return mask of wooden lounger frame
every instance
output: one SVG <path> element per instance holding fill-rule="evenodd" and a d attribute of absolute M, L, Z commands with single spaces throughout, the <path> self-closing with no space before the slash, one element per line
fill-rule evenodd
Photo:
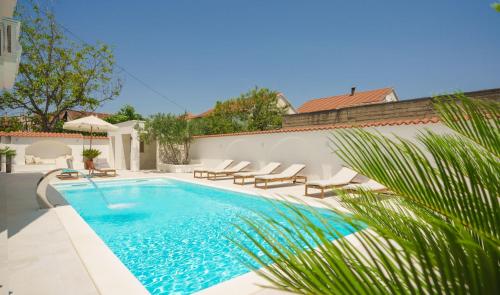
<path fill-rule="evenodd" d="M 245 179 L 250 178 L 255 178 L 255 176 L 248 175 L 244 176 L 238 175 L 233 175 L 234 179 L 233 177 L 233 184 L 244 185 L 245 183 Z M 236 180 L 236 179 L 240 179 L 241 181 L 239 184 Z"/>
<path fill-rule="evenodd" d="M 79 178 L 79 172 L 77 171 L 65 171 L 58 175 L 56 175 L 57 178 L 63 180 L 74 180 Z"/>
<path fill-rule="evenodd" d="M 226 177 L 234 175 L 236 173 L 241 172 L 239 171 L 225 171 L 213 172 L 207 171 L 207 179 L 212 180 L 216 180 L 218 176 Z"/>
<path fill-rule="evenodd" d="M 208 176 L 203 176 L 203 173 L 208 173 L 208 171 L 206 170 L 194 170 L 193 173 L 193 177 L 196 178 L 205 178 L 209 176 L 207 175 Z M 198 172 L 199 176 L 197 176 L 197 174 Z"/>
<path fill-rule="evenodd" d="M 334 188 L 338 188 L 343 186 L 345 185 L 328 185 L 324 186 L 315 184 L 307 184 L 306 182 L 305 187 L 305 196 L 311 196 L 313 195 L 308 193 L 308 189 L 314 188 L 315 189 L 319 189 L 321 190 L 320 194 L 320 198 L 324 198 L 324 195 L 325 189 Z"/>
<path fill-rule="evenodd" d="M 259 188 L 267 189 L 268 187 L 268 183 L 271 182 L 278 182 L 287 181 L 291 180 L 293 183 L 297 183 L 297 180 L 301 180 L 300 183 L 306 183 L 307 181 L 307 177 L 305 176 L 296 175 L 294 176 L 289 177 L 277 178 L 267 179 L 255 178 L 254 183 L 254 187 Z M 258 183 L 264 183 L 264 186 L 258 186 Z"/>
<path fill-rule="evenodd" d="M 113 177 L 117 176 L 117 174 L 116 169 L 104 170 L 97 169 L 93 169 L 92 174 L 92 175 L 100 177 Z M 97 170 L 97 174 L 96 172 Z"/>

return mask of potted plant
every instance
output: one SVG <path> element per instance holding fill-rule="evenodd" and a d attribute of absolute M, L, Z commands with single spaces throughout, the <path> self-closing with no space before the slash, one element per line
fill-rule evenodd
<path fill-rule="evenodd" d="M 87 169 L 92 165 L 94 158 L 98 157 L 101 153 L 101 151 L 97 149 L 93 149 L 89 148 L 91 149 L 84 149 L 82 154 L 84 158 L 84 168 Z"/>
<path fill-rule="evenodd" d="M 12 158 L 16 155 L 16 151 L 11 149 L 7 147 L 4 152 L 4 153 L 6 160 L 6 173 L 11 173 L 12 171 Z"/>

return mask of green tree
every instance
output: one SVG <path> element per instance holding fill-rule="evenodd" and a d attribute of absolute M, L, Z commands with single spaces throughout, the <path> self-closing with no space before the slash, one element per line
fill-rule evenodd
<path fill-rule="evenodd" d="M 21 121 L 18 117 L 11 117 L 5 116 L 7 117 L 0 118 L 0 131 L 10 132 L 15 131 L 21 131 L 25 129 L 25 127 Z"/>
<path fill-rule="evenodd" d="M 50 12 L 42 11 L 38 5 L 33 5 L 32 10 L 21 6 L 19 13 L 23 26 L 21 31 L 20 42 L 23 49 L 18 76 L 12 91 L 4 91 L 0 96 L 2 107 L 8 109 L 20 109 L 38 118 L 41 131 L 51 131 L 61 119 L 61 115 L 68 109 L 95 109 L 104 102 L 112 99 L 120 93 L 121 87 L 121 82 L 115 75 L 113 53 L 107 45 L 91 46 L 70 41 L 64 34 L 54 15 Z"/>
<path fill-rule="evenodd" d="M 492 4 L 492 8 L 496 10 L 498 12 L 500 12 L 500 3 L 496 2 Z"/>
<path fill-rule="evenodd" d="M 112 124 L 115 124 L 128 121 L 131 120 L 144 120 L 144 118 L 141 114 L 137 113 L 134 107 L 128 104 L 123 106 L 120 110 L 111 116 L 106 118 L 105 121 L 106 121 Z"/>
<path fill-rule="evenodd" d="M 187 119 L 185 114 L 181 115 L 167 114 L 160 113 L 151 116 L 145 120 L 144 128 L 137 127 L 141 135 L 141 139 L 147 142 L 155 141 L 159 144 L 160 150 L 160 157 L 164 163 L 173 164 L 189 164 L 189 150 L 192 139 L 192 133 L 190 123 Z"/>
<path fill-rule="evenodd" d="M 456 133 L 450 134 L 438 134 L 429 130 L 422 131 L 416 142 L 355 129 L 335 132 L 332 141 L 340 158 L 355 170 L 385 185 L 393 194 L 359 191 L 352 195 L 339 189 L 339 195 L 353 215 L 346 215 L 332 208 L 347 225 L 359 230 L 349 241 L 344 238 L 331 243 L 333 238 L 343 236 L 330 225 L 331 220 L 318 214 L 313 208 L 309 209 L 316 219 L 292 208 L 286 223 L 264 216 L 257 220 L 245 220 L 251 229 L 239 228 L 249 236 L 253 230 L 260 237 L 250 242 L 262 252 L 257 256 L 248 245 L 237 242 L 265 271 L 259 273 L 273 283 L 276 288 L 303 294 L 500 294 L 500 208 L 499 204 L 500 188 L 500 106 L 499 102 L 472 100 L 460 94 L 453 98 L 440 99 L 435 104 L 442 121 Z M 309 245 L 309 250 L 303 250 L 303 245 Z"/>
<path fill-rule="evenodd" d="M 275 91 L 272 91 L 266 88 L 254 88 L 245 95 L 250 101 L 248 131 L 276 129 L 281 128 L 283 115 L 285 116 L 288 106 L 278 106 L 278 97 L 279 93 Z"/>
<path fill-rule="evenodd" d="M 278 106 L 278 92 L 270 90 L 266 88 L 257 88 L 257 87 L 237 97 L 224 101 L 218 101 L 215 106 L 213 111 L 205 118 L 196 119 L 198 125 L 203 127 L 198 129 L 205 134 L 218 134 L 262 130 L 277 129 L 281 127 L 283 114 L 286 114 L 287 106 Z"/>

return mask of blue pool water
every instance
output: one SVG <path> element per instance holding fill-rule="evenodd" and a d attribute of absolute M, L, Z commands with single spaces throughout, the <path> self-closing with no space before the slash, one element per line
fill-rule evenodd
<path fill-rule="evenodd" d="M 244 255 L 240 249 L 227 239 L 228 235 L 244 241 L 244 236 L 235 228 L 233 224 L 243 224 L 241 217 L 256 218 L 256 212 L 279 218 L 274 207 L 265 198 L 178 181 L 161 178 L 157 179 L 98 182 L 99 191 L 89 184 L 61 184 L 55 186 L 82 217 L 117 256 L 152 294 L 189 294 L 243 274 L 250 271 L 239 261 Z M 335 216 L 329 216 L 334 226 L 345 236 L 353 230 L 336 220 Z M 329 211 L 322 213 L 332 215 Z M 279 202 L 275 202 L 280 206 L 284 206 Z"/>

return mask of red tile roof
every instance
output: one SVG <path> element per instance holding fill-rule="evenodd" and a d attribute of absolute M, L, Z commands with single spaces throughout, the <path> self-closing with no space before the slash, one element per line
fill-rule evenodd
<path fill-rule="evenodd" d="M 309 100 L 297 109 L 298 113 L 304 113 L 338 109 L 353 106 L 359 105 L 379 103 L 383 103 L 386 96 L 395 90 L 391 88 L 383 88 L 375 90 L 359 92 L 355 92 L 354 95 L 348 94 Z"/>
<path fill-rule="evenodd" d="M 211 108 L 206 111 L 197 115 L 193 115 L 192 118 L 202 118 L 207 116 L 211 114 L 214 110 L 215 109 Z"/>
<path fill-rule="evenodd" d="M 221 134 L 205 135 L 194 136 L 194 138 L 206 138 L 211 137 L 234 136 L 246 135 L 265 134 L 279 133 L 296 132 L 302 132 L 337 129 L 358 128 L 375 127 L 386 126 L 411 125 L 437 123 L 440 121 L 439 117 L 430 117 L 432 118 L 410 119 L 388 120 L 363 123 L 355 124 L 342 124 L 316 125 L 296 127 L 285 128 L 272 130 L 258 131 L 242 132 L 225 134 Z"/>
<path fill-rule="evenodd" d="M 83 138 L 88 139 L 91 137 L 86 135 L 85 136 L 79 133 L 66 133 L 44 132 L 37 132 L 19 131 L 15 131 L 13 132 L 0 132 L 0 136 L 24 137 L 48 137 L 55 138 L 53 137 L 64 138 Z M 104 136 L 94 136 L 91 138 L 96 139 L 108 139 L 108 137 Z"/>
<path fill-rule="evenodd" d="M 106 118 L 111 116 L 111 114 L 105 113 L 90 112 L 77 110 L 67 110 L 63 115 L 67 121 L 69 121 L 77 119 L 88 116 L 93 115 L 101 119 L 106 119 Z"/>

